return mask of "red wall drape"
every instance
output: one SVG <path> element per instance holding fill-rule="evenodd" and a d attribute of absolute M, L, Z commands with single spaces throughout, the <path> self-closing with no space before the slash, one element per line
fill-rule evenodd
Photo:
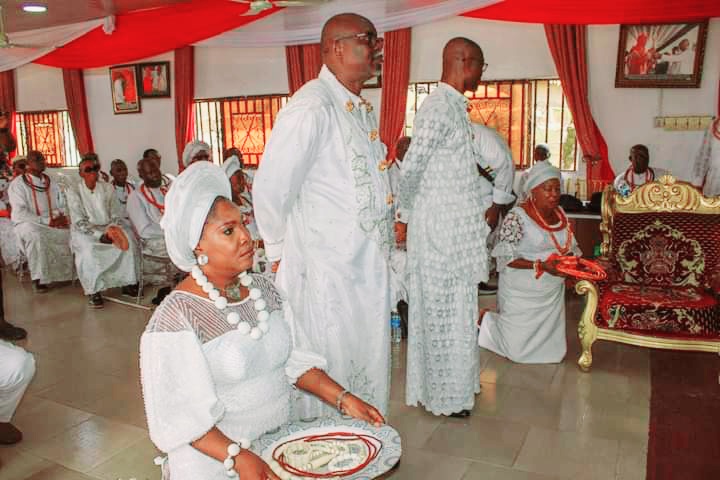
<path fill-rule="evenodd" d="M 256 15 L 243 15 L 249 8 L 248 3 L 239 3 L 227 0 L 191 0 L 181 3 L 176 3 L 162 7 L 134 11 L 116 16 L 116 29 L 109 35 L 105 34 L 102 27 L 98 27 L 77 39 L 34 61 L 51 66 L 67 68 L 91 68 L 132 62 L 198 42 L 263 18 L 279 10 L 275 7 L 264 11 Z"/>
<path fill-rule="evenodd" d="M 308 44 L 302 45 L 285 46 L 289 91 L 292 96 L 303 84 L 317 77 L 322 66 L 321 52 L 319 44 Z"/>
<path fill-rule="evenodd" d="M 74 131 L 77 148 L 81 155 L 94 151 L 87 106 L 83 72 L 81 69 L 63 69 L 64 90 L 70 119 Z"/>
<path fill-rule="evenodd" d="M 593 160 L 587 162 L 587 176 L 588 194 L 601 190 L 607 182 L 611 182 L 614 178 L 614 174 L 609 162 L 607 145 L 593 118 L 590 107 L 588 95 L 588 85 L 586 43 L 587 28 L 583 25 L 545 25 L 545 31 L 549 47 L 556 66 L 570 110 L 572 114 L 578 141 L 585 155 L 590 156 Z"/>
<path fill-rule="evenodd" d="M 194 47 L 190 46 L 186 46 L 175 50 L 174 69 L 175 128 L 176 144 L 178 157 L 179 171 L 183 170 L 182 154 L 186 144 L 193 139 L 194 131 Z"/>
<path fill-rule="evenodd" d="M 9 124 L 8 126 L 12 134 L 16 139 L 16 127 L 15 116 L 16 112 L 15 93 L 15 85 L 14 81 L 15 75 L 15 70 L 7 70 L 9 71 L 0 72 L 0 111 L 9 112 Z M 9 153 L 8 158 L 12 158 L 16 155 L 16 150 Z"/>
<path fill-rule="evenodd" d="M 581 2 L 574 0 L 544 0 L 540 3 L 535 0 L 505 0 L 492 5 L 465 13 L 464 16 L 497 20 L 532 23 L 561 24 L 623 24 L 695 21 L 711 17 L 720 16 L 720 2 L 716 0 L 664 0 L 660 3 L 656 0 L 627 0 L 612 2 L 605 0 L 585 0 Z"/>
<path fill-rule="evenodd" d="M 381 109 L 380 126 L 379 131 L 381 140 L 387 146 L 389 159 L 395 158 L 395 144 L 402 134 L 404 125 L 410 69 L 411 51 L 411 28 L 407 28 L 389 32 L 384 35 L 384 58 L 382 84 Z"/>

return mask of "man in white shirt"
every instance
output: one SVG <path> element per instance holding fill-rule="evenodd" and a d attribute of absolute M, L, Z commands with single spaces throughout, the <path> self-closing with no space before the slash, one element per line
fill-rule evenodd
<path fill-rule="evenodd" d="M 161 165 L 162 157 L 158 151 L 153 148 L 148 148 L 143 153 L 143 159 L 148 159 L 156 163 L 158 168 L 161 170 L 162 182 L 162 186 L 167 187 L 171 184 L 175 177 L 173 175 L 162 173 L 162 167 Z"/>
<path fill-rule="evenodd" d="M 642 185 L 657 180 L 664 175 L 670 173 L 666 170 L 661 168 L 651 168 L 649 165 L 649 153 L 648 148 L 644 145 L 639 144 L 631 147 L 629 158 L 631 165 L 626 171 L 617 175 L 614 181 L 614 187 L 621 195 L 626 196 Z"/>
<path fill-rule="evenodd" d="M 111 182 L 115 196 L 120 204 L 122 209 L 124 218 L 128 218 L 126 206 L 128 197 L 136 188 L 136 186 L 134 182 L 128 178 L 128 170 L 124 161 L 120 159 L 116 159 L 112 161 L 110 171 L 112 178 Z"/>
<path fill-rule="evenodd" d="M 92 308 L 102 308 L 104 304 L 101 292 L 109 288 L 122 287 L 122 293 L 132 297 L 137 297 L 137 273 L 138 267 L 137 246 L 123 220 L 124 210 L 115 195 L 113 187 L 107 183 L 99 181 L 99 168 L 91 159 L 80 162 L 79 171 L 82 180 L 68 190 L 68 204 L 71 221 L 71 247 L 75 254 L 76 267 L 81 284 Z"/>
<path fill-rule="evenodd" d="M 479 194 L 481 181 L 477 168 L 479 158 L 467 109 L 468 103 L 464 91 L 475 91 L 485 68 L 483 52 L 476 43 L 464 38 L 455 38 L 448 42 L 443 51 L 443 71 L 440 84 L 424 101 L 415 118 L 412 142 L 403 163 L 403 174 L 400 185 L 400 204 L 407 215 L 408 231 L 407 240 L 408 262 L 409 324 L 406 399 L 408 405 L 421 404 L 435 415 L 468 416 L 474 404 L 474 395 L 480 391 L 479 372 L 479 352 L 475 339 L 478 314 L 477 286 L 488 279 L 488 256 L 486 241 L 490 229 L 484 219 L 485 210 Z"/>
<path fill-rule="evenodd" d="M 706 131 L 700 148 L 696 155 L 695 161 L 693 167 L 692 183 L 696 186 L 707 196 L 713 196 L 720 195 L 720 117 L 713 120 Z"/>
<path fill-rule="evenodd" d="M 65 207 L 65 200 L 56 183 L 45 172 L 45 158 L 40 151 L 30 151 L 27 156 L 28 163 L 27 172 L 11 182 L 8 193 L 12 210 L 11 217 L 20 243 L 20 247 L 25 254 L 36 293 L 47 293 L 49 283 L 72 280 L 73 262 L 70 246 L 69 219 L 63 212 Z"/>
<path fill-rule="evenodd" d="M 356 14 L 340 14 L 327 21 L 321 34 L 322 68 L 318 78 L 307 83 L 296 92 L 278 116 L 253 185 L 255 217 L 270 261 L 280 261 L 276 284 L 286 292 L 296 322 L 308 334 L 299 343 L 327 358 L 330 375 L 353 394 L 374 405 L 384 414 L 388 412 L 390 365 L 390 274 L 388 262 L 392 245 L 392 197 L 384 161 L 386 149 L 379 139 L 377 121 L 371 105 L 360 96 L 363 84 L 378 73 L 381 67 L 383 42 L 370 21 Z M 333 413 L 333 408 L 305 395 L 298 406 L 300 417 L 309 417 Z"/>

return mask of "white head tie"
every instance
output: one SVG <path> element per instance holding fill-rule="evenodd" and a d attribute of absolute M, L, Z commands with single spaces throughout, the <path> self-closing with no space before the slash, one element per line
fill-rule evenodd
<path fill-rule="evenodd" d="M 233 155 L 226 159 L 222 166 L 223 169 L 228 179 L 232 177 L 236 172 L 242 170 L 241 163 L 236 155 Z"/>
<path fill-rule="evenodd" d="M 205 151 L 209 154 L 211 153 L 211 149 L 208 144 L 202 141 L 197 140 L 193 140 L 186 145 L 183 152 L 182 158 L 184 167 L 187 167 L 190 163 L 193 157 L 197 155 L 201 151 Z"/>
<path fill-rule="evenodd" d="M 527 196 L 534 188 L 550 179 L 556 179 L 561 180 L 561 171 L 547 161 L 538 162 L 529 170 L 525 186 Z"/>

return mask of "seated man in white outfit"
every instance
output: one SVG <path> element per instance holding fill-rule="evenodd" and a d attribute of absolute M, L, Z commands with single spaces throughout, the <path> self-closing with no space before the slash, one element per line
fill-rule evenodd
<path fill-rule="evenodd" d="M 68 205 L 72 223 L 71 232 L 71 247 L 75 254 L 76 269 L 85 294 L 89 296 L 89 305 L 94 308 L 102 308 L 104 303 L 101 292 L 109 288 L 122 287 L 122 294 L 137 297 L 137 272 L 138 266 L 137 247 L 130 230 L 123 218 L 123 210 L 110 184 L 99 181 L 99 167 L 90 159 L 84 159 L 79 166 L 79 173 L 82 180 L 68 190 Z"/>
<path fill-rule="evenodd" d="M 163 231 L 160 225 L 160 221 L 164 213 L 165 196 L 169 187 L 163 185 L 163 177 L 157 163 L 148 159 L 141 159 L 138 163 L 138 174 L 143 182 L 129 195 L 126 207 L 133 229 L 140 240 L 143 252 L 150 255 L 169 259 L 167 252 Z M 165 279 L 164 275 L 157 273 L 165 268 L 164 264 L 144 259 L 144 272 L 138 272 L 138 276 L 145 273 L 148 282 L 156 284 L 161 282 Z"/>
<path fill-rule="evenodd" d="M 73 262 L 70 246 L 69 219 L 63 212 L 65 201 L 56 182 L 52 181 L 45 173 L 45 159 L 40 151 L 30 151 L 27 156 L 28 163 L 27 173 L 18 177 L 11 182 L 8 192 L 11 206 L 11 217 L 20 243 L 20 247 L 25 254 L 36 293 L 45 293 L 48 283 L 72 280 Z"/>
<path fill-rule="evenodd" d="M 143 159 L 148 159 L 156 163 L 158 167 L 162 173 L 162 169 L 161 162 L 162 158 L 160 154 L 157 150 L 153 148 L 148 148 L 143 153 Z M 175 177 L 173 175 L 161 173 L 162 179 L 162 185 L 165 187 L 169 187 Z"/>
<path fill-rule="evenodd" d="M 112 177 L 111 183 L 114 189 L 114 193 L 122 208 L 124 218 L 128 218 L 126 206 L 128 197 L 137 187 L 134 182 L 128 178 L 128 171 L 127 166 L 123 160 L 119 159 L 114 159 L 111 164 L 110 173 Z"/>
<path fill-rule="evenodd" d="M 8 445 L 18 443 L 22 438 L 22 433 L 14 426 L 10 422 L 22 398 L 24 393 L 35 373 L 35 361 L 33 355 L 7 341 L 0 340 L 0 445 Z"/>
<path fill-rule="evenodd" d="M 626 196 L 633 192 L 637 188 L 645 184 L 656 180 L 670 172 L 660 168 L 651 168 L 649 165 L 649 153 L 648 148 L 644 145 L 639 144 L 631 147 L 629 158 L 631 165 L 625 172 L 621 173 L 615 178 L 614 187 L 621 195 Z"/>

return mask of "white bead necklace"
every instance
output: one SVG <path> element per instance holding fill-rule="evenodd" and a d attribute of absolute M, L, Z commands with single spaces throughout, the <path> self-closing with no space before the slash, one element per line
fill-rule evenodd
<path fill-rule="evenodd" d="M 252 327 L 248 321 L 240 321 L 240 315 L 236 312 L 231 312 L 226 315 L 226 321 L 231 325 L 236 326 L 237 330 L 243 335 L 248 335 L 255 340 L 259 340 L 269 329 L 268 319 L 270 315 L 267 311 L 267 303 L 262 297 L 262 291 L 258 288 L 250 288 L 253 282 L 253 278 L 246 272 L 242 272 L 239 276 L 241 285 L 245 287 L 249 288 L 249 298 L 254 301 L 254 307 L 257 312 L 258 326 Z M 228 299 L 221 295 L 219 290 L 209 281 L 198 265 L 192 267 L 191 275 L 196 283 L 208 296 L 210 300 L 214 302 L 215 306 L 221 311 L 226 309 L 228 305 Z"/>

